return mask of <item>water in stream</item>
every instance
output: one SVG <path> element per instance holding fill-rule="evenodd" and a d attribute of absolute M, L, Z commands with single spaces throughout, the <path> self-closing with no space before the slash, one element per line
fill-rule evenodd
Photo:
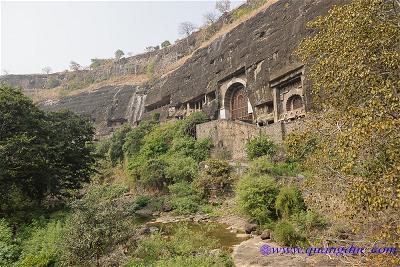
<path fill-rule="evenodd" d="M 192 230 L 196 232 L 200 232 L 205 234 L 210 237 L 218 240 L 222 248 L 228 250 L 232 248 L 235 245 L 239 244 L 249 238 L 243 237 L 237 237 L 236 233 L 231 232 L 228 228 L 228 225 L 215 222 L 200 223 L 192 222 L 186 222 L 187 226 Z M 180 222 L 159 223 L 157 222 L 150 222 L 146 224 L 149 226 L 156 227 L 160 229 L 161 233 L 168 235 L 172 234 L 174 229 Z"/>

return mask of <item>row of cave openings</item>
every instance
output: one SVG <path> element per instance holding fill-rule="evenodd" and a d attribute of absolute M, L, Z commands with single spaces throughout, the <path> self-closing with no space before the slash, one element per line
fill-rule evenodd
<path fill-rule="evenodd" d="M 253 122 L 254 118 L 253 115 L 253 111 L 247 95 L 245 85 L 240 82 L 235 82 L 228 88 L 224 97 L 223 106 L 227 114 L 225 119 L 236 120 L 247 122 Z M 216 92 L 214 91 L 197 97 L 179 106 L 177 110 L 183 110 L 198 111 L 202 110 L 204 105 L 208 104 L 212 101 L 216 99 Z M 283 107 L 284 111 L 289 112 L 303 107 L 303 98 L 299 95 L 296 94 L 289 97 Z M 266 114 L 273 114 L 274 110 L 273 100 L 255 106 L 257 111 Z M 147 106 L 145 111 L 148 112 L 170 105 L 170 94 L 158 102 L 152 105 Z M 175 117 L 178 118 L 182 118 L 184 117 L 180 114 Z M 268 122 L 272 124 L 273 120 Z"/>

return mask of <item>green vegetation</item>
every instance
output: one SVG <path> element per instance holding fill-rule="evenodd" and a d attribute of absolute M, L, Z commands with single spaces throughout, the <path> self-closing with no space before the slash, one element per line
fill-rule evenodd
<path fill-rule="evenodd" d="M 273 237 L 280 245 L 291 246 L 304 246 L 308 244 L 308 239 L 319 229 L 323 229 L 328 224 L 318 214 L 307 208 L 301 192 L 298 187 L 292 183 L 286 184 L 285 178 L 296 177 L 302 169 L 300 163 L 294 162 L 289 158 L 285 161 L 270 160 L 279 147 L 265 137 L 250 140 L 248 144 L 248 153 L 254 156 L 244 177 L 239 180 L 235 191 L 239 210 L 252 221 L 255 221 L 264 228 L 269 229 L 273 231 Z"/>
<path fill-rule="evenodd" d="M 246 145 L 246 151 L 249 159 L 254 159 L 263 156 L 272 156 L 276 153 L 277 147 L 276 145 L 265 136 L 264 135 L 260 135 L 259 137 L 249 140 L 247 144 Z"/>
<path fill-rule="evenodd" d="M 276 183 L 274 179 L 266 175 L 260 176 L 246 175 L 239 181 L 236 192 L 239 206 L 240 210 L 246 215 L 255 220 L 260 224 L 268 223 L 275 219 L 276 219 L 275 207 L 275 203 L 276 197 L 279 191 L 277 187 Z"/>
<path fill-rule="evenodd" d="M 118 60 L 122 58 L 122 56 L 123 56 L 125 55 L 123 51 L 120 49 L 119 49 L 115 51 L 114 56 L 115 54 L 115 59 Z"/>
<path fill-rule="evenodd" d="M 261 156 L 261 157 L 254 159 L 251 163 L 249 169 L 249 173 L 261 175 L 264 174 L 275 176 L 295 176 L 299 173 L 301 169 L 299 164 L 295 162 L 277 162 L 273 163 L 270 158 L 269 156 Z"/>
<path fill-rule="evenodd" d="M 285 246 L 294 247 L 298 246 L 300 244 L 299 241 L 301 241 L 302 237 L 298 235 L 298 234 L 295 229 L 291 223 L 285 220 L 281 220 L 276 224 L 275 229 L 273 233 L 274 235 L 274 239 L 280 244 Z"/>
<path fill-rule="evenodd" d="M 298 188 L 294 187 L 295 186 L 291 186 L 289 187 L 282 187 L 276 199 L 275 206 L 278 213 L 281 217 L 285 218 L 289 218 L 291 215 L 300 213 L 301 211 L 305 210 L 305 205 L 301 193 Z"/>
<path fill-rule="evenodd" d="M 147 76 L 151 81 L 154 78 L 155 60 L 150 60 L 148 66 L 147 64 L 146 71 Z"/>
<path fill-rule="evenodd" d="M 200 210 L 201 205 L 203 201 L 200 193 L 192 185 L 185 181 L 183 181 L 170 185 L 168 188 L 170 192 L 170 203 L 171 203 L 175 213 L 180 214 L 186 214 L 195 213 Z"/>
<path fill-rule="evenodd" d="M 17 263 L 17 266 L 29 267 L 32 266 L 45 266 L 58 265 L 61 263 L 62 247 L 62 237 L 64 233 L 63 222 L 55 220 L 51 221 L 44 226 L 33 226 L 29 228 L 30 235 L 29 239 L 23 240 L 22 245 L 21 243 L 22 252 Z"/>
<path fill-rule="evenodd" d="M 165 48 L 171 45 L 170 41 L 166 40 L 165 41 L 161 43 L 161 48 Z"/>
<path fill-rule="evenodd" d="M 92 125 L 84 119 L 69 112 L 47 113 L 40 110 L 20 91 L 6 86 L 0 86 L 0 120 L 2 124 L 0 131 L 0 195 L 1 203 L 0 210 L 2 214 L 15 215 L 20 210 L 30 209 L 34 206 L 41 206 L 46 198 L 62 198 L 71 194 L 71 190 L 78 189 L 89 179 L 94 170 L 95 159 L 92 144 L 94 131 Z"/>
<path fill-rule="evenodd" d="M 19 248 L 16 243 L 13 237 L 12 229 L 11 228 L 5 219 L 0 219 L 0 265 L 3 266 L 12 266 L 12 264 L 18 257 L 19 252 Z"/>
<path fill-rule="evenodd" d="M 92 69 L 92 70 L 97 68 L 100 67 L 100 66 L 105 64 L 108 60 L 106 59 L 101 59 L 93 58 L 95 59 L 91 59 L 90 69 Z"/>
<path fill-rule="evenodd" d="M 207 231 L 206 227 L 202 233 L 192 231 L 185 224 L 181 224 L 174 232 L 171 237 L 167 240 L 158 234 L 153 235 L 140 241 L 132 257 L 125 266 L 129 267 L 166 266 L 175 267 L 186 266 L 190 267 L 193 266 L 228 267 L 233 266 L 233 263 L 229 256 L 226 252 L 219 252 L 212 255 L 209 251 L 213 249 L 218 248 L 218 244 L 217 240 L 207 237 Z"/>
<path fill-rule="evenodd" d="M 198 178 L 195 182 L 196 187 L 202 192 L 203 197 L 208 198 L 218 198 L 231 193 L 233 185 L 234 179 L 231 174 L 231 168 L 227 162 L 222 160 L 210 159 L 205 162 L 205 169 Z"/>
<path fill-rule="evenodd" d="M 132 203 L 130 199 L 125 199 L 123 194 L 127 192 L 127 187 L 119 186 L 104 185 L 90 187 L 82 199 L 71 202 L 72 213 L 68 217 L 66 221 L 64 240 L 64 251 L 65 261 L 71 266 L 86 266 L 98 263 L 102 256 L 110 253 L 120 245 L 130 242 L 129 238 L 133 236 L 134 226 L 132 206 L 137 203 Z"/>

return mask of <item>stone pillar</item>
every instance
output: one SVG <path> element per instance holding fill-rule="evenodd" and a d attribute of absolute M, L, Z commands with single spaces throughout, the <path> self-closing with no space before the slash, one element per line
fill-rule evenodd
<path fill-rule="evenodd" d="M 272 95 L 273 93 L 273 104 L 274 112 L 273 110 L 274 116 L 274 123 L 276 123 L 277 122 L 279 117 L 278 116 L 278 101 L 279 99 L 278 94 L 278 90 L 275 86 L 273 89 Z"/>

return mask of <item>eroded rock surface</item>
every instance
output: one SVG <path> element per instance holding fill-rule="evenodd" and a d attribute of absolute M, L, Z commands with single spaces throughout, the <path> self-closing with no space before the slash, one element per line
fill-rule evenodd
<path fill-rule="evenodd" d="M 146 89 L 138 86 L 133 86 L 125 85 L 123 86 L 107 86 L 94 91 L 82 93 L 78 95 L 63 98 L 59 100 L 51 100 L 40 103 L 39 106 L 45 110 L 54 111 L 67 109 L 87 117 L 95 123 L 97 130 L 97 136 L 107 135 L 122 124 L 127 123 L 134 124 L 138 122 L 143 114 L 144 104 L 146 97 Z"/>
<path fill-rule="evenodd" d="M 314 255 L 310 256 L 302 254 L 272 254 L 265 256 L 261 254 L 260 249 L 263 245 L 267 244 L 273 247 L 278 247 L 278 244 L 271 242 L 265 242 L 259 237 L 256 237 L 249 239 L 234 247 L 232 255 L 234 263 L 238 267 L 260 267 L 264 266 L 279 267 L 308 267 L 312 266 L 319 267 L 335 267 L 340 263 L 334 256 L 332 260 L 325 255 Z"/>

